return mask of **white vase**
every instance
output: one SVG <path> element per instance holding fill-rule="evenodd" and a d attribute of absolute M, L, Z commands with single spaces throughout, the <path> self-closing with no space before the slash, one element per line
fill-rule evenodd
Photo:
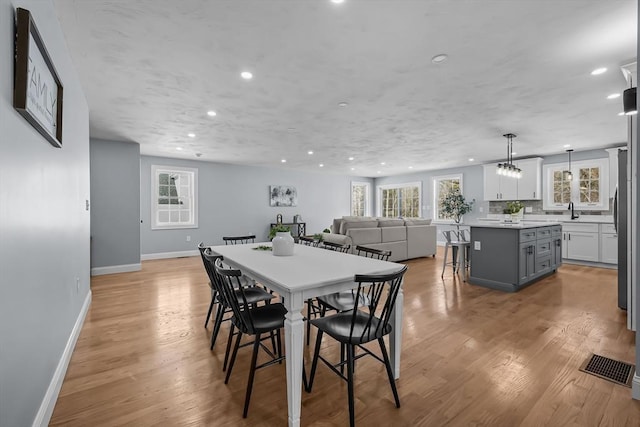
<path fill-rule="evenodd" d="M 294 251 L 294 240 L 290 233 L 291 232 L 277 232 L 275 236 L 272 241 L 272 251 L 274 256 L 292 256 Z"/>

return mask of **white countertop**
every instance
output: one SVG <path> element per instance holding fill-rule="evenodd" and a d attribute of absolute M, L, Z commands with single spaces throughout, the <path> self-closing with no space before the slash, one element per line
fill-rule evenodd
<path fill-rule="evenodd" d="M 554 223 L 562 222 L 577 223 L 613 223 L 613 215 L 582 215 L 577 219 L 571 220 L 570 214 L 562 215 L 539 215 L 525 214 L 522 221 L 526 223 L 533 222 L 541 223 L 539 222 Z M 504 214 L 490 214 L 485 218 L 478 219 L 480 221 L 485 222 L 498 222 L 503 220 L 505 216 Z"/>
<path fill-rule="evenodd" d="M 545 227 L 550 226 L 555 224 L 559 224 L 559 222 L 552 222 L 548 221 L 542 222 L 527 221 L 516 223 L 505 223 L 494 221 L 488 220 L 490 221 L 483 221 L 475 223 L 466 223 L 464 224 L 471 227 L 492 228 L 498 228 L 521 229 L 527 229 L 532 228 Z"/>

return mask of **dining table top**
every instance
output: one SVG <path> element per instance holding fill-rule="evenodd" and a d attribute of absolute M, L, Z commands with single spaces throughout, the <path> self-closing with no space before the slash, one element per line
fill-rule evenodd
<path fill-rule="evenodd" d="M 223 245 L 210 247 L 213 252 L 223 256 L 226 263 L 241 266 L 243 273 L 268 279 L 271 283 L 290 292 L 294 292 L 352 280 L 356 274 L 386 274 L 394 272 L 402 268 L 402 264 L 333 251 L 311 246 L 295 244 L 293 256 L 274 256 L 271 250 L 255 249 L 259 247 L 271 246 L 270 242 L 238 245 Z"/>

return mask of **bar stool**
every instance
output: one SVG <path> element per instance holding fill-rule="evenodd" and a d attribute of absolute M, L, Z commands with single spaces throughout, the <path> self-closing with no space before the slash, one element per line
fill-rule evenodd
<path fill-rule="evenodd" d="M 471 242 L 460 239 L 459 234 L 454 231 L 443 231 L 443 234 L 446 240 L 443 268 L 441 276 L 443 278 L 447 265 L 451 265 L 453 269 L 453 272 L 457 274 L 461 264 L 463 267 L 463 281 L 466 281 L 467 253 Z M 452 250 L 452 260 L 447 263 L 447 258 L 450 246 Z"/>

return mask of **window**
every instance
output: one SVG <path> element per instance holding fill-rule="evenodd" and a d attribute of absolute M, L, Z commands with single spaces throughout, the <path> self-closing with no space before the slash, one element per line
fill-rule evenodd
<path fill-rule="evenodd" d="M 434 186 L 434 203 L 433 201 L 434 209 L 434 214 L 433 221 L 453 221 L 453 217 L 441 212 L 441 206 L 444 199 L 449 193 L 456 192 L 460 192 L 462 195 L 462 177 L 461 173 L 456 175 L 440 176 L 433 178 Z"/>
<path fill-rule="evenodd" d="M 396 218 L 400 217 L 407 218 L 420 218 L 421 194 L 421 182 L 416 183 L 412 183 L 388 185 L 378 186 L 379 197 L 378 198 L 378 211 L 380 217 Z"/>
<path fill-rule="evenodd" d="M 563 171 L 567 169 L 567 164 L 551 164 L 542 166 L 544 170 L 545 186 L 543 205 L 544 210 L 566 210 L 569 202 L 573 202 L 576 209 L 583 210 L 609 210 L 608 158 L 591 160 L 572 162 L 572 180 L 565 179 Z"/>
<path fill-rule="evenodd" d="M 366 182 L 351 182 L 351 216 L 369 216 L 369 204 L 370 184 Z"/>
<path fill-rule="evenodd" d="M 152 229 L 197 228 L 197 169 L 152 165 L 152 198 L 151 203 Z"/>

